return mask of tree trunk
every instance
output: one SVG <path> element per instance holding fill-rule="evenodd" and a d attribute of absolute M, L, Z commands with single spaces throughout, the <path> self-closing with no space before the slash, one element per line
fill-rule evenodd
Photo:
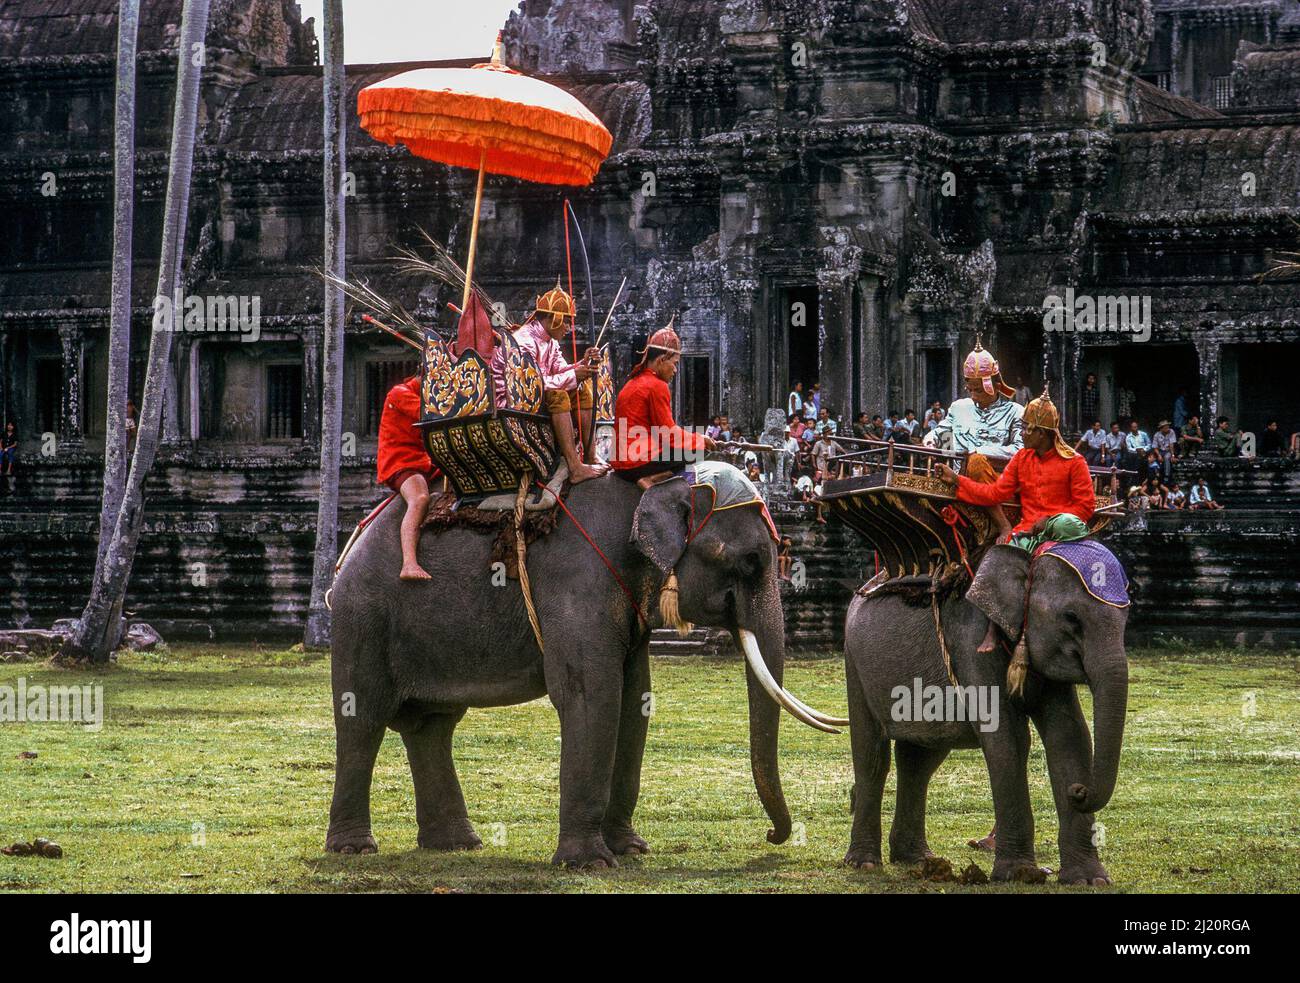
<path fill-rule="evenodd" d="M 96 570 L 103 566 L 124 492 L 127 476 L 129 435 L 126 429 L 125 405 L 129 394 L 130 350 L 133 270 L 132 251 L 134 216 L 136 51 L 141 0 L 121 0 L 119 7 L 119 31 L 116 70 L 114 209 L 113 257 L 108 354 L 104 471 Z M 120 641 L 121 623 L 120 606 L 110 613 L 108 645 L 111 649 Z"/>
<path fill-rule="evenodd" d="M 124 599 L 144 518 L 143 483 L 156 455 L 167 386 L 173 333 L 185 311 L 172 309 L 173 300 L 181 290 L 181 262 L 184 246 L 196 134 L 202 65 L 207 53 L 204 44 L 210 0 L 185 0 L 178 51 L 178 69 L 171 151 L 154 319 L 135 449 L 110 540 L 97 567 L 90 597 L 78 624 L 65 649 L 65 655 L 100 662 L 108 661 L 117 625 L 110 626 Z"/>
<path fill-rule="evenodd" d="M 320 487 L 311 595 L 303 645 L 310 647 L 328 647 L 331 621 L 324 599 L 331 585 L 337 556 L 338 504 L 341 448 L 344 324 L 344 293 L 336 284 L 345 277 L 345 207 L 344 180 L 346 161 L 344 96 L 346 91 L 343 33 L 342 0 L 326 0 L 323 10 L 324 176 L 325 226 L 323 262 L 335 280 L 324 285 L 324 337 L 322 365 Z"/>

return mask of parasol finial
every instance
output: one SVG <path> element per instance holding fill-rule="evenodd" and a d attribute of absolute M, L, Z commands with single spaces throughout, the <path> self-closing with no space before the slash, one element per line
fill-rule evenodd
<path fill-rule="evenodd" d="M 502 55 L 503 37 L 503 31 L 498 31 L 492 52 L 491 61 L 492 66 L 497 68 L 504 67 L 504 63 Z"/>

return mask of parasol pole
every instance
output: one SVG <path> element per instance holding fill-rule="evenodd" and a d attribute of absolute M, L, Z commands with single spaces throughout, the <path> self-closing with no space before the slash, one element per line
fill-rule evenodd
<path fill-rule="evenodd" d="M 467 308 L 472 287 L 481 202 L 485 175 L 486 148 L 482 148 L 480 155 L 470 237 L 464 289 L 461 308 L 463 312 Z"/>

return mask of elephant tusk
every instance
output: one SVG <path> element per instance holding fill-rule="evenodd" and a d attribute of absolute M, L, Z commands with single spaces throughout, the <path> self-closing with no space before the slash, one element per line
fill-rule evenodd
<path fill-rule="evenodd" d="M 748 664 L 760 684 L 772 699 L 797 719 L 809 726 L 827 733 L 835 734 L 842 733 L 831 724 L 838 718 L 830 718 L 813 710 L 793 697 L 776 682 L 762 658 L 756 639 L 752 632 L 744 629 L 737 629 L 743 653 Z"/>

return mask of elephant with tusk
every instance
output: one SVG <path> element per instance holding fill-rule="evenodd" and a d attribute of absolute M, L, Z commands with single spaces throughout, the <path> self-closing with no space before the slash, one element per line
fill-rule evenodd
<path fill-rule="evenodd" d="M 930 601 L 882 590 L 854 598 L 846 620 L 846 675 L 855 781 L 852 832 L 845 863 L 864 868 L 881 863 L 881 807 L 892 742 L 898 773 L 894 820 L 888 840 L 891 862 L 916 863 L 929 854 L 925 831 L 925 806 L 929 779 L 953 748 L 982 748 L 990 778 L 997 831 L 993 879 L 1006 881 L 1025 865 L 1036 865 L 1027 773 L 1030 720 L 1041 737 L 1058 815 L 1061 883 L 1110 884 L 1110 877 L 1099 857 L 1095 814 L 1109 803 L 1117 781 L 1126 711 L 1128 669 L 1124 638 L 1128 604 L 1111 604 L 1093 595 L 1076 568 L 1049 556 L 1035 558 L 1026 598 L 1029 553 L 1010 546 L 993 546 L 981 562 L 979 591 L 973 587 L 964 598 L 952 593 L 940 604 L 941 625 L 958 687 L 952 687 L 945 666 Z M 991 618 L 1015 646 L 1023 631 L 1030 666 L 1022 693 L 1014 698 L 1007 692 L 1008 651 L 977 652 Z M 942 713 L 918 712 L 910 693 L 945 692 L 959 691 Z M 1095 742 L 1091 738 L 1074 686 L 1086 683 L 1092 692 Z M 991 712 L 983 722 L 960 710 L 970 694 L 985 697 Z"/>
<path fill-rule="evenodd" d="M 539 651 L 517 582 L 493 576 L 491 535 L 461 527 L 424 534 L 418 556 L 431 581 L 398 581 L 400 502 L 382 512 L 349 554 L 333 586 L 332 668 L 337 762 L 326 849 L 350 854 L 376 851 L 370 820 L 370 784 L 376 756 L 386 728 L 402 735 L 414 781 L 419 846 L 435 849 L 472 849 L 482 845 L 469 820 L 452 757 L 453 730 L 469 708 L 514 705 L 548 695 L 559 716 L 561 736 L 559 837 L 553 863 L 576 867 L 616 867 L 618 855 L 646 853 L 649 846 L 633 827 L 648 720 L 643 708 L 651 687 L 648 653 L 651 617 L 676 581 L 674 620 L 727 629 L 745 657 L 752 771 L 757 794 L 772 824 L 767 840 L 781 844 L 792 832 L 776 759 L 781 707 L 810 727 L 833 732 L 848 721 L 813 710 L 783 689 L 784 623 L 776 570 L 776 549 L 760 504 L 709 511 L 710 495 L 699 495 L 680 477 L 642 491 L 612 475 L 573 486 L 555 530 L 528 546 L 527 566 L 545 651 Z M 581 530 L 609 561 L 613 574 Z"/>

